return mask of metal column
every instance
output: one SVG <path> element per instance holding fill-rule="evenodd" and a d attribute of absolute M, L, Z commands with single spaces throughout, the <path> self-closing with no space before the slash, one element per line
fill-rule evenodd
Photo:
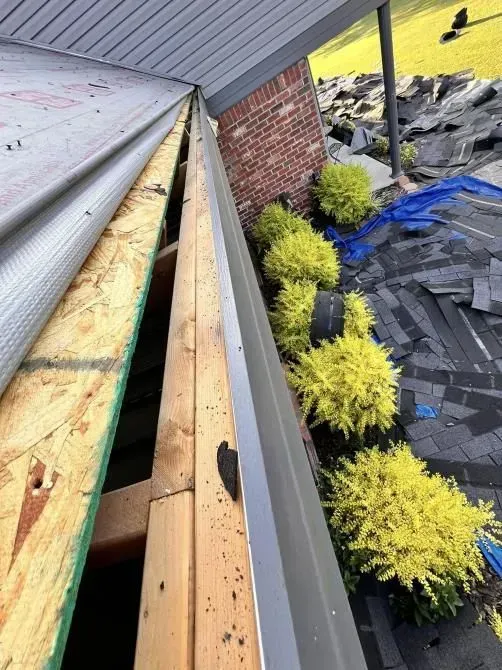
<path fill-rule="evenodd" d="M 378 17 L 382 62 L 385 94 L 387 121 L 392 171 L 391 176 L 396 179 L 403 174 L 401 166 L 399 142 L 398 118 L 395 79 L 392 34 L 390 6 L 390 0 L 386 2 L 377 9 Z"/>

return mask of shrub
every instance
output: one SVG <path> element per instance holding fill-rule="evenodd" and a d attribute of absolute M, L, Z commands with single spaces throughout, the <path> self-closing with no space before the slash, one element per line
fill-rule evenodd
<path fill-rule="evenodd" d="M 364 294 L 358 291 L 353 291 L 346 294 L 344 298 L 344 328 L 343 332 L 344 336 L 349 335 L 356 337 L 365 337 L 369 335 L 372 328 L 375 323 L 375 318 L 373 313 L 368 304 Z"/>
<path fill-rule="evenodd" d="M 498 639 L 502 642 L 502 615 L 493 608 L 488 616 L 488 620 L 491 627 Z"/>
<path fill-rule="evenodd" d="M 311 230 L 310 224 L 305 219 L 298 215 L 286 210 L 279 203 L 273 203 L 266 206 L 263 210 L 253 228 L 252 232 L 258 246 L 262 250 L 266 250 L 275 242 L 286 234 L 296 232 L 301 230 L 306 231 Z"/>
<path fill-rule="evenodd" d="M 403 168 L 411 168 L 417 155 L 417 150 L 415 145 L 410 142 L 403 142 L 400 146 L 400 159 Z M 376 146 L 374 150 L 375 155 L 381 158 L 388 157 L 390 150 L 390 146 L 388 137 L 378 137 L 376 141 Z"/>
<path fill-rule="evenodd" d="M 426 472 L 426 462 L 414 457 L 406 444 L 400 443 L 384 453 L 375 448 L 357 452 L 354 461 L 340 458 L 338 471 L 325 473 L 329 492 L 326 506 L 333 511 L 329 522 L 345 540 L 346 547 L 361 572 L 373 572 L 381 582 L 396 578 L 405 589 L 415 592 L 418 584 L 421 597 L 427 596 L 432 603 L 450 602 L 458 606 L 457 586 L 469 590 L 471 581 L 482 579 L 483 555 L 475 542 L 484 536 L 492 537 L 501 528 L 491 508 L 493 504 L 481 501 L 476 505 L 471 504 L 457 486 L 454 480 Z"/>
<path fill-rule="evenodd" d="M 400 155 L 402 167 L 406 169 L 411 168 L 417 155 L 417 149 L 413 143 L 404 142 L 400 146 Z"/>
<path fill-rule="evenodd" d="M 345 336 L 336 338 L 332 343 L 326 340 L 321 342 L 319 347 L 298 355 L 298 364 L 293 364 L 288 376 L 290 381 L 300 395 L 303 411 L 306 416 L 312 410 L 315 419 L 314 426 L 327 421 L 332 429 L 341 429 L 348 438 L 349 433 L 354 432 L 362 436 L 367 427 L 377 426 L 384 430 L 390 428 L 396 408 L 397 371 L 388 359 L 389 350 L 367 338 Z"/>
<path fill-rule="evenodd" d="M 330 242 L 324 240 L 321 234 L 315 233 L 311 230 L 302 230 L 283 237 L 276 242 L 265 255 L 263 263 L 264 271 L 269 280 L 275 283 L 281 284 L 286 280 L 295 281 L 310 281 L 318 284 L 320 288 L 328 290 L 334 288 L 338 283 L 340 271 L 340 266 L 337 253 Z"/>
<path fill-rule="evenodd" d="M 383 158 L 388 155 L 390 150 L 390 146 L 388 137 L 379 136 L 376 140 L 376 145 L 374 151 L 375 155 Z"/>
<path fill-rule="evenodd" d="M 274 336 L 279 347 L 283 352 L 292 355 L 306 350 L 310 344 L 310 329 L 315 298 L 317 291 L 316 285 L 310 282 L 295 283 L 285 280 L 283 287 L 277 295 L 274 306 L 274 310 L 269 313 L 269 317 Z"/>
<path fill-rule="evenodd" d="M 351 224 L 355 225 L 361 222 L 364 217 L 375 210 L 375 205 L 371 191 L 371 180 L 367 171 L 360 165 L 327 164 L 322 170 L 318 184 L 314 189 L 321 209 L 325 214 L 334 215 L 338 224 Z"/>

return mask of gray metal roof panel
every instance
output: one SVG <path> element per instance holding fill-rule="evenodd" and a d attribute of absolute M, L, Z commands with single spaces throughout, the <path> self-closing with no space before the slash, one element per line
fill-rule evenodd
<path fill-rule="evenodd" d="M 201 85 L 212 110 L 212 96 L 219 95 L 218 106 L 233 104 L 237 100 L 220 96 L 221 90 L 238 82 L 242 89 L 247 89 L 248 74 L 252 74 L 253 86 L 259 86 L 276 74 L 275 61 L 281 60 L 282 70 L 306 55 L 345 28 L 349 19 L 355 21 L 382 2 L 382 0 L 312 0 L 308 3 L 297 0 L 191 0 L 146 0 L 142 3 L 132 0 L 65 0 L 48 0 L 42 4 L 31 0 L 6 0 L 0 10 L 0 35 L 65 50 Z M 257 78 L 255 68 L 260 71 Z"/>

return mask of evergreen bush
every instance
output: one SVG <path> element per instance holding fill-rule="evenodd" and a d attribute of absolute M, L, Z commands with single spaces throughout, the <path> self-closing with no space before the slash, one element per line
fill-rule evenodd
<path fill-rule="evenodd" d="M 492 609 L 488 617 L 489 624 L 494 632 L 498 639 L 502 642 L 502 616 L 496 609 Z"/>
<path fill-rule="evenodd" d="M 459 603 L 457 587 L 469 591 L 472 580 L 482 580 L 483 555 L 476 542 L 485 536 L 495 540 L 500 533 L 500 523 L 495 520 L 492 504 L 481 501 L 476 505 L 470 503 L 453 480 L 427 472 L 425 462 L 413 456 L 408 444 L 399 443 L 386 452 L 379 451 L 377 447 L 357 452 L 354 460 L 340 459 L 337 471 L 325 472 L 328 492 L 326 505 L 331 511 L 330 524 L 344 543 L 346 549 L 360 572 L 373 572 L 381 582 L 395 578 L 407 590 L 428 598 L 432 605 L 450 604 L 454 614 Z"/>
<path fill-rule="evenodd" d="M 353 291 L 346 294 L 344 298 L 344 324 L 343 335 L 349 335 L 357 337 L 364 337 L 369 336 L 371 330 L 375 322 L 375 317 L 365 298 L 364 294 L 359 291 Z"/>
<path fill-rule="evenodd" d="M 330 242 L 324 240 L 321 234 L 316 233 L 310 229 L 288 234 L 276 241 L 265 255 L 263 262 L 264 272 L 269 280 L 277 284 L 283 284 L 285 280 L 296 282 L 309 281 L 317 284 L 319 288 L 329 290 L 335 287 L 339 281 L 340 265 L 337 253 Z"/>
<path fill-rule="evenodd" d="M 303 411 L 306 417 L 312 410 L 315 419 L 314 426 L 327 421 L 332 430 L 341 429 L 347 438 L 351 432 L 362 436 L 368 427 L 377 426 L 383 430 L 391 427 L 396 409 L 396 392 L 398 372 L 388 359 L 389 350 L 367 338 L 362 338 L 349 335 L 331 341 L 323 340 L 320 346 L 298 355 L 298 362 L 292 365 L 288 377 L 291 383 L 299 394 Z"/>
<path fill-rule="evenodd" d="M 313 282 L 303 282 L 297 283 L 285 280 L 282 288 L 275 299 L 274 308 L 268 315 L 274 336 L 280 350 L 289 355 L 294 355 L 307 349 L 310 345 L 310 331 L 312 315 L 317 288 Z"/>
<path fill-rule="evenodd" d="M 335 216 L 337 223 L 357 225 L 368 215 L 376 211 L 376 204 L 372 197 L 370 176 L 366 169 L 359 165 L 328 164 L 322 169 L 318 184 L 314 189 L 321 209 L 325 214 Z"/>
<path fill-rule="evenodd" d="M 415 159 L 417 155 L 417 151 L 416 146 L 412 143 L 405 142 L 400 145 L 400 154 L 401 164 L 403 168 L 408 169 L 412 167 L 414 163 Z"/>
<path fill-rule="evenodd" d="M 301 231 L 307 231 L 311 230 L 310 224 L 302 217 L 292 212 L 285 210 L 279 203 L 273 203 L 268 205 L 264 208 L 252 230 L 253 236 L 260 250 L 267 250 L 274 243 L 286 234 Z"/>
<path fill-rule="evenodd" d="M 404 142 L 400 144 L 400 159 L 403 168 L 408 169 L 412 166 L 417 155 L 417 149 L 414 143 L 408 142 Z M 373 153 L 378 157 L 383 158 L 388 157 L 390 150 L 390 145 L 388 137 L 378 137 L 376 141 L 376 145 Z"/>
<path fill-rule="evenodd" d="M 382 158 L 388 156 L 390 149 L 390 145 L 388 137 L 380 136 L 376 140 L 376 145 L 374 150 L 374 154 Z"/>

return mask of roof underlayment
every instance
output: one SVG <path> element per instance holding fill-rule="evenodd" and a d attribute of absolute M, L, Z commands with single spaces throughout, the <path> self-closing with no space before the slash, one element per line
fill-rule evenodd
<path fill-rule="evenodd" d="M 2 122 L 0 126 L 1 147 L 0 178 L 2 185 L 0 223 L 0 394 L 3 390 L 141 170 L 174 124 L 183 101 L 192 88 L 188 85 L 79 58 L 29 47 L 0 42 L 0 106 Z"/>

